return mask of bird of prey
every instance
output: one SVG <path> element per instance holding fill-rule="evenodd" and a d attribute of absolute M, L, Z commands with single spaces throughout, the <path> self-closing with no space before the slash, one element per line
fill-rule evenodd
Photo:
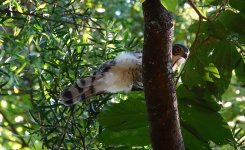
<path fill-rule="evenodd" d="M 131 52 L 122 52 L 113 60 L 108 61 L 102 64 L 91 76 L 85 77 L 77 81 L 72 85 L 64 89 L 60 94 L 61 98 L 63 104 L 67 105 L 71 105 L 99 94 L 106 93 L 128 92 L 135 89 L 139 90 L 143 90 L 142 67 L 142 51 L 133 51 Z M 184 46 L 180 44 L 175 44 L 172 48 L 172 64 L 173 64 L 172 68 L 174 72 L 180 64 L 184 62 L 187 58 L 189 53 L 189 49 Z"/>

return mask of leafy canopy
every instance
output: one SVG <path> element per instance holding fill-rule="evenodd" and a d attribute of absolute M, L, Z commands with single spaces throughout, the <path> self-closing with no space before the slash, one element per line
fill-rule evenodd
<path fill-rule="evenodd" d="M 115 55 L 122 51 L 141 50 L 143 43 L 143 19 L 140 1 L 130 0 L 122 0 L 114 1 L 108 0 L 98 1 L 94 0 L 78 1 L 70 0 L 50 1 L 30 1 L 4 0 L 0 5 L 0 136 L 0 149 L 122 149 L 151 149 L 149 139 L 149 131 L 144 97 L 142 92 L 111 94 L 105 94 L 71 107 L 66 107 L 59 103 L 59 94 L 60 90 L 82 77 L 90 74 L 98 65 L 107 60 L 113 59 Z M 181 128 L 186 148 L 191 150 L 202 149 L 238 149 L 244 147 L 244 120 L 245 108 L 244 104 L 245 66 L 244 55 L 245 33 L 244 2 L 240 0 L 221 1 L 221 0 L 187 1 L 169 1 L 161 0 L 162 4 L 175 15 L 175 28 L 174 43 L 181 43 L 190 47 L 191 55 L 183 68 L 177 74 L 177 92 L 180 114 Z"/>

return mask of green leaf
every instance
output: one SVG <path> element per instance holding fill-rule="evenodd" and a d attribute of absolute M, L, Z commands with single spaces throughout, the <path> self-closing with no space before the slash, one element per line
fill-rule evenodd
<path fill-rule="evenodd" d="M 210 23 L 206 21 L 203 21 L 201 24 L 200 28 L 199 33 L 208 33 L 209 30 L 210 32 Z M 193 25 L 192 23 L 188 29 L 191 33 L 193 33 L 197 32 L 198 28 L 198 26 L 199 22 L 194 22 Z"/>
<path fill-rule="evenodd" d="M 210 58 L 207 56 L 209 56 L 209 52 L 210 54 L 214 48 L 215 44 L 213 43 L 209 43 L 211 44 L 201 45 L 197 45 L 197 46 L 195 50 L 199 52 L 193 53 L 193 57 L 190 57 L 187 63 L 186 64 L 186 69 L 181 78 L 184 84 L 191 88 L 197 88 L 195 87 L 206 88 L 207 86 L 207 75 L 206 77 L 207 72 L 208 71 L 203 68 L 208 67 L 211 62 Z"/>
<path fill-rule="evenodd" d="M 200 45 L 197 46 L 196 50 L 199 53 L 194 53 L 192 58 L 191 57 L 186 65 L 186 69 L 182 76 L 182 80 L 185 85 L 192 89 L 197 89 L 195 90 L 202 89 L 203 94 L 199 93 L 204 96 L 206 91 L 208 95 L 215 95 L 219 99 L 229 86 L 232 74 L 232 71 L 238 63 L 241 58 L 240 54 L 237 51 L 234 45 L 232 45 L 225 41 L 217 42 L 219 41 L 210 41 L 209 43 Z"/>
<path fill-rule="evenodd" d="M 214 111 L 218 111 L 222 108 L 221 107 L 216 101 L 215 97 L 212 95 L 213 93 L 202 88 L 198 87 L 191 89 L 191 90 L 182 85 L 180 85 L 177 89 L 177 94 L 178 98 L 185 99 L 192 99 L 193 102 L 198 104 L 203 107 L 207 108 Z"/>
<path fill-rule="evenodd" d="M 10 76 L 4 69 L 3 71 L 0 67 L 0 78 L 1 80 L 0 85 L 0 89 L 6 85 L 9 81 L 10 80 Z"/>
<path fill-rule="evenodd" d="M 210 35 L 215 38 L 221 39 L 225 39 L 227 35 L 229 32 L 225 27 L 220 21 L 203 21 L 205 22 L 201 22 L 199 33 L 202 33 L 206 35 L 204 36 L 210 36 Z M 193 33 L 195 33 L 199 30 L 198 29 L 199 22 L 197 22 L 193 23 L 189 28 L 189 31 Z"/>
<path fill-rule="evenodd" d="M 105 107 L 103 111 L 98 115 L 98 120 L 101 125 L 106 128 L 115 131 L 119 131 L 128 129 L 132 129 L 136 128 L 143 127 L 147 124 L 147 117 L 146 113 L 145 102 L 139 99 L 140 97 L 138 98 L 133 96 L 129 96 L 128 100 L 122 102 L 117 104 L 118 103 L 111 104 Z"/>
<path fill-rule="evenodd" d="M 244 35 L 245 33 L 245 27 L 244 29 L 245 23 L 245 17 L 240 13 L 236 13 L 229 10 L 228 10 L 224 12 L 219 15 L 218 20 L 222 22 L 225 27 L 229 30 L 237 33 L 242 34 Z"/>
<path fill-rule="evenodd" d="M 176 9 L 178 4 L 178 0 L 161 0 L 161 4 L 168 10 L 174 13 L 176 13 Z"/>
<path fill-rule="evenodd" d="M 245 1 L 243 0 L 230 0 L 229 2 L 230 6 L 244 13 L 245 13 L 245 6 L 244 8 L 245 4 Z"/>
<path fill-rule="evenodd" d="M 219 145 L 227 144 L 230 141 L 234 141 L 233 137 L 229 128 L 227 124 L 218 112 L 213 110 L 202 104 L 200 103 L 203 101 L 201 97 L 195 96 L 196 97 L 190 95 L 192 94 L 182 95 L 188 91 L 184 86 L 181 86 L 181 88 L 178 88 L 177 93 L 178 94 L 179 110 L 182 128 L 184 128 L 189 132 L 188 134 L 192 134 L 192 136 L 196 138 L 202 142 L 207 142 L 211 141 Z M 193 145 L 188 145 L 189 148 Z M 192 137 L 188 135 L 189 138 L 191 138 Z M 190 139 L 186 139 L 186 140 L 190 140 Z M 192 148 L 190 149 L 194 149 L 196 148 Z"/>
<path fill-rule="evenodd" d="M 205 72 L 206 70 L 205 78 L 207 81 L 214 82 L 213 78 L 218 78 L 219 80 L 220 77 L 218 69 L 215 67 L 213 63 L 210 63 L 208 66 L 204 67 Z"/>
<path fill-rule="evenodd" d="M 210 149 L 207 142 L 211 141 L 219 145 L 225 144 L 229 141 L 233 141 L 234 140 L 228 127 L 226 123 L 218 112 L 210 108 L 208 102 L 203 99 L 197 96 L 195 92 L 188 91 L 184 86 L 180 86 L 177 92 L 178 96 L 181 124 L 183 131 L 184 140 L 188 143 L 190 143 L 185 146 L 189 149 L 194 150 L 197 148 L 206 149 Z M 141 100 L 136 100 L 137 95 L 131 95 L 128 97 L 133 97 L 133 99 L 129 99 L 118 104 L 113 104 L 107 107 L 99 116 L 99 121 L 105 129 L 100 136 L 100 141 L 105 144 L 112 145 L 133 145 L 137 143 L 136 145 L 147 145 L 148 130 L 147 126 L 145 110 L 145 103 Z M 141 135 L 143 142 L 142 143 L 138 140 Z M 191 141 L 197 141 L 197 144 L 191 144 Z M 136 113 L 138 115 L 129 115 L 132 113 Z M 142 99 L 143 94 L 138 94 L 142 98 Z M 133 109 L 129 106 L 129 105 L 133 105 Z M 144 114 L 145 117 L 142 117 L 141 114 Z M 212 98 L 208 98 L 215 102 Z"/>
<path fill-rule="evenodd" d="M 2 3 L 3 6 L 11 2 L 9 1 L 11 0 L 7 0 Z"/>
<path fill-rule="evenodd" d="M 231 132 L 228 126 L 224 120 L 218 112 L 215 112 L 200 106 L 200 105 L 191 102 L 191 100 L 187 99 L 179 99 L 180 115 L 180 117 L 183 123 L 182 122 L 183 127 L 188 128 L 192 134 L 200 139 L 203 139 L 207 141 L 212 141 L 218 145 L 222 145 L 234 140 L 232 136 Z"/>
<path fill-rule="evenodd" d="M 201 141 L 203 140 L 199 139 L 193 134 L 184 127 L 182 127 L 181 130 L 185 145 L 186 149 L 191 150 L 211 150 L 211 149 L 206 141 Z"/>
<path fill-rule="evenodd" d="M 107 129 L 105 131 L 104 129 L 99 137 L 99 140 L 105 144 L 110 145 L 121 145 L 136 146 L 140 146 L 149 145 L 149 131 L 147 123 L 146 105 L 145 104 L 144 97 L 142 92 L 134 92 L 128 95 L 128 100 L 120 102 L 121 103 L 116 104 L 112 104 L 108 106 L 106 106 L 102 112 L 98 115 L 98 120 L 101 125 Z"/>
<path fill-rule="evenodd" d="M 218 6 L 217 5 L 221 4 L 222 0 L 206 0 L 206 2 L 212 5 Z"/>
<path fill-rule="evenodd" d="M 15 1 L 14 2 L 14 6 L 17 8 L 18 12 L 23 13 L 23 11 L 20 5 Z"/>
<path fill-rule="evenodd" d="M 22 66 L 16 70 L 15 75 L 17 75 L 24 69 L 27 64 L 28 63 L 24 63 L 23 65 L 22 63 Z"/>
<path fill-rule="evenodd" d="M 232 72 L 235 68 L 240 60 L 242 59 L 241 56 L 236 49 L 236 47 L 235 46 L 230 44 L 225 41 L 221 41 L 223 42 L 218 42 L 215 48 L 211 57 L 212 60 L 214 64 L 217 68 L 220 74 L 220 79 L 215 79 L 215 86 L 217 87 L 218 91 L 219 94 L 221 95 L 225 92 L 228 87 L 229 86 L 232 74 Z"/>
<path fill-rule="evenodd" d="M 236 77 L 237 77 L 239 82 L 244 83 L 245 83 L 245 64 L 244 59 L 241 59 L 238 64 L 236 68 L 235 69 Z"/>
<path fill-rule="evenodd" d="M 40 5 L 34 10 L 36 11 L 42 9 L 46 7 L 46 3 L 44 3 Z"/>
<path fill-rule="evenodd" d="M 34 37 L 34 35 L 30 35 L 28 39 L 28 42 L 26 43 L 30 44 L 32 41 Z"/>
<path fill-rule="evenodd" d="M 124 130 L 117 132 L 105 129 L 99 136 L 99 141 L 107 145 L 119 145 L 136 146 L 143 146 L 148 145 L 150 144 L 149 133 L 149 129 L 146 127 L 141 127 L 143 128 L 131 129 Z"/>

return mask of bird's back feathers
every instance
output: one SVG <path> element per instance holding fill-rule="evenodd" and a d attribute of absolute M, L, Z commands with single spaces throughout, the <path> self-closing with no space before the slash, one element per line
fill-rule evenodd
<path fill-rule="evenodd" d="M 83 100 L 87 99 L 93 96 L 106 92 L 112 93 L 121 92 L 126 92 L 137 89 L 143 89 L 142 66 L 142 51 L 136 51 L 132 52 L 122 52 L 113 60 L 108 61 L 102 64 L 97 71 L 94 72 L 92 76 L 86 77 L 79 80 L 69 87 L 65 89 L 61 92 L 61 96 L 62 102 L 66 105 L 71 105 Z M 187 57 L 190 51 L 185 47 L 179 44 L 173 46 L 173 54 L 172 58 L 173 70 L 175 71 L 180 64 L 184 62 Z"/>
<path fill-rule="evenodd" d="M 141 79 L 141 55 L 130 52 L 123 52 L 116 57 L 115 60 L 113 60 L 106 62 L 100 66 L 98 70 L 91 76 L 83 78 L 77 81 L 72 85 L 61 92 L 61 98 L 64 104 L 67 105 L 71 105 L 76 103 L 82 100 L 88 99 L 89 97 L 97 95 L 105 92 L 114 93 L 119 92 L 123 92 L 121 91 L 127 92 L 131 90 L 134 83 L 135 82 L 137 82 L 137 79 Z"/>

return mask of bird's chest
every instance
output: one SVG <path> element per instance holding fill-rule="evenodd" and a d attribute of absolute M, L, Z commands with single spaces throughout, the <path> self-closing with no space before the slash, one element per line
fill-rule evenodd
<path fill-rule="evenodd" d="M 142 82 L 142 65 L 136 65 L 135 67 L 129 68 L 128 73 L 128 75 L 131 79 L 133 83 L 136 82 Z"/>
<path fill-rule="evenodd" d="M 118 68 L 115 70 L 113 70 L 113 73 L 116 77 L 117 75 L 118 82 L 122 82 L 120 83 L 123 84 L 131 85 L 135 82 L 139 82 L 142 81 L 142 66 L 140 65 L 134 65 L 136 66 L 132 66 L 127 68 Z"/>

